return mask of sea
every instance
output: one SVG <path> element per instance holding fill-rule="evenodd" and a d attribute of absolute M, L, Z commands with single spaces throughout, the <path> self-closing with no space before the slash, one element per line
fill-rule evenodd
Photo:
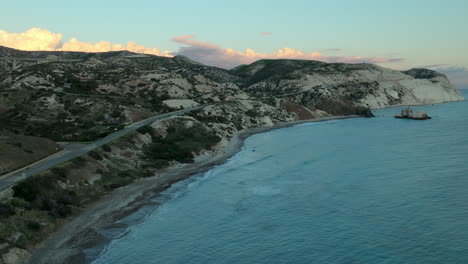
<path fill-rule="evenodd" d="M 154 199 L 160 206 L 142 209 L 145 217 L 128 227 L 125 232 L 111 240 L 91 262 L 95 264 L 159 263 L 170 264 L 215 264 L 328 263 L 468 263 L 468 101 L 412 107 L 416 110 L 424 109 L 433 119 L 424 121 L 397 119 L 393 117 L 404 107 L 390 108 L 374 111 L 376 118 L 356 118 L 316 123 L 307 123 L 251 136 L 246 140 L 242 150 L 224 164 L 174 185 Z M 463 94 L 468 99 L 468 89 Z"/>

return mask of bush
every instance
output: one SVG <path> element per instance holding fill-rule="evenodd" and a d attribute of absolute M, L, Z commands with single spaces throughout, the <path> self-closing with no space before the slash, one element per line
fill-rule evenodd
<path fill-rule="evenodd" d="M 73 93 L 78 93 L 89 94 L 95 92 L 98 85 L 96 81 L 92 80 L 87 81 L 83 81 L 76 79 L 72 78 L 70 81 L 71 85 L 71 87 L 63 90 L 66 92 Z"/>
<path fill-rule="evenodd" d="M 108 152 L 112 151 L 111 150 L 110 146 L 106 145 L 103 145 L 102 148 L 104 151 Z"/>
<path fill-rule="evenodd" d="M 86 160 L 81 156 L 78 156 L 80 157 L 77 157 L 73 159 L 72 158 L 72 163 L 77 166 L 81 166 Z"/>
<path fill-rule="evenodd" d="M 65 178 L 66 176 L 66 172 L 64 168 L 59 167 L 55 167 L 51 169 L 51 172 L 57 176 L 61 178 Z"/>
<path fill-rule="evenodd" d="M 90 156 L 95 159 L 98 160 L 102 160 L 103 158 L 98 152 L 93 150 L 94 151 L 89 152 L 89 156 Z"/>
<path fill-rule="evenodd" d="M 154 128 L 150 126 L 143 126 L 139 128 L 138 127 L 137 132 L 138 132 L 142 134 L 148 134 L 153 135 L 154 133 Z"/>
<path fill-rule="evenodd" d="M 35 221 L 28 221 L 26 225 L 29 230 L 36 231 L 40 230 L 41 227 L 39 223 Z"/>
<path fill-rule="evenodd" d="M 118 109 L 117 108 L 113 110 L 110 115 L 112 118 L 120 118 L 122 114 L 122 112 Z"/>
<path fill-rule="evenodd" d="M 251 109 L 247 111 L 244 113 L 250 117 L 254 117 L 258 116 L 257 112 L 253 109 Z"/>
<path fill-rule="evenodd" d="M 8 217 L 15 214 L 15 212 L 13 208 L 9 205 L 8 204 L 0 203 L 0 217 Z"/>
<path fill-rule="evenodd" d="M 134 179 L 131 177 L 111 177 L 111 178 L 106 180 L 106 183 L 104 183 L 104 188 L 108 190 L 111 190 L 119 188 L 127 185 L 131 183 Z"/>
<path fill-rule="evenodd" d="M 193 153 L 197 153 L 204 149 L 209 149 L 221 140 L 218 136 L 211 133 L 204 127 L 202 125 L 189 128 L 172 126 L 167 129 L 168 134 L 165 138 L 157 137 L 153 137 L 153 143 L 149 144 L 144 150 L 146 157 L 155 163 L 158 167 L 163 166 L 169 163 L 160 161 L 169 161 L 173 160 L 184 163 L 188 163 L 193 162 Z"/>
<path fill-rule="evenodd" d="M 21 198 L 22 199 L 28 202 L 33 202 L 36 198 L 38 193 L 36 183 L 35 181 L 29 180 L 28 179 L 19 183 L 12 188 L 14 192 L 13 197 Z"/>
<path fill-rule="evenodd" d="M 79 201 L 76 194 L 72 191 L 62 189 L 57 182 L 57 178 L 53 175 L 49 174 L 47 175 L 41 175 L 28 178 L 13 186 L 13 197 L 22 199 L 29 203 L 30 208 L 47 211 L 52 215 L 58 217 L 65 217 L 71 214 L 72 212 L 70 205 L 77 205 Z"/>

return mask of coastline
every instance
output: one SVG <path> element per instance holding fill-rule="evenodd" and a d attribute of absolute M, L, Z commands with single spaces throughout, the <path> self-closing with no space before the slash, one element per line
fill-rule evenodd
<path fill-rule="evenodd" d="M 383 107 L 375 108 L 371 108 L 372 111 L 376 110 L 387 109 L 402 107 L 417 107 L 428 106 L 439 105 L 449 103 L 463 102 L 467 100 L 468 100 L 468 96 L 466 99 L 463 93 L 464 92 L 460 92 L 461 96 L 465 99 L 461 100 L 455 101 L 445 101 L 434 103 L 429 103 L 411 104 L 399 104 L 391 105 Z M 468 89 L 467 90 L 468 92 Z"/>
<path fill-rule="evenodd" d="M 115 223 L 120 219 L 128 216 L 146 206 L 157 206 L 158 204 L 149 200 L 178 182 L 187 179 L 194 175 L 208 171 L 217 165 L 222 164 L 241 150 L 245 139 L 253 135 L 304 123 L 317 122 L 354 118 L 362 116 L 333 116 L 328 117 L 279 123 L 273 126 L 249 129 L 242 131 L 231 138 L 226 146 L 216 152 L 208 160 L 167 168 L 156 175 L 148 178 L 144 178 L 129 185 L 116 190 L 108 195 L 85 208 L 81 214 L 64 225 L 54 233 L 37 249 L 32 252 L 32 257 L 27 263 L 45 263 L 50 264 L 57 263 L 89 263 L 83 251 L 98 246 L 105 247 L 113 238 L 103 237 L 98 231 L 114 228 L 125 230 L 129 225 Z"/>

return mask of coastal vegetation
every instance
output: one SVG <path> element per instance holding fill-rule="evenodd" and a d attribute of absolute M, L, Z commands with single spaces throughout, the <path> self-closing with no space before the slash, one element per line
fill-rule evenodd
<path fill-rule="evenodd" d="M 144 152 L 146 156 L 146 159 L 157 164 L 169 164 L 170 161 L 174 160 L 183 163 L 189 163 L 193 162 L 194 154 L 200 153 L 203 150 L 209 150 L 222 139 L 218 136 L 209 132 L 207 128 L 200 124 L 189 128 L 178 126 L 170 126 L 167 130 L 167 136 L 163 137 L 152 134 L 152 143 L 145 147 Z"/>
<path fill-rule="evenodd" d="M 199 122 L 192 126 L 187 126 L 183 124 L 167 126 L 167 132 L 165 136 L 160 135 L 150 126 L 141 127 L 138 131 L 113 143 L 104 146 L 40 174 L 26 179 L 13 186 L 13 194 L 10 200 L 0 202 L 0 243 L 8 243 L 24 249 L 30 248 L 47 237 L 50 232 L 56 229 L 92 202 L 115 189 L 126 186 L 136 180 L 152 176 L 158 171 L 175 163 L 193 163 L 195 154 L 211 149 L 222 139 Z M 145 164 L 140 164 L 123 161 L 130 156 L 138 156 Z M 151 137 L 149 142 L 143 141 L 147 137 Z M 142 144 L 141 148 L 134 144 Z"/>

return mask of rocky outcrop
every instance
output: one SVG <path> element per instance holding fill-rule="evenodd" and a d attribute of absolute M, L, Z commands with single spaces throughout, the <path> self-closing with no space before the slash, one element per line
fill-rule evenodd
<path fill-rule="evenodd" d="M 412 119 L 418 120 L 422 120 L 431 119 L 430 115 L 429 117 L 428 114 L 423 110 L 420 111 L 413 115 Z"/>
<path fill-rule="evenodd" d="M 26 263 L 31 256 L 31 255 L 28 251 L 16 247 L 12 247 L 5 253 L 0 257 L 0 264 L 22 264 Z"/>
<path fill-rule="evenodd" d="M 171 100 L 167 100 L 163 101 L 163 104 L 172 109 L 181 109 L 193 107 L 200 105 L 198 103 L 192 100 L 188 99 L 169 99 Z"/>
<path fill-rule="evenodd" d="M 397 115 L 395 115 L 395 118 L 402 118 L 407 119 L 422 120 L 431 119 L 431 117 L 423 110 L 420 111 L 415 114 L 413 114 L 413 110 L 409 107 L 405 108 L 406 109 L 401 110 L 401 114 Z"/>
<path fill-rule="evenodd" d="M 281 104 L 281 108 L 290 113 L 293 113 L 297 115 L 297 119 L 300 120 L 305 120 L 323 117 L 330 116 L 330 114 L 324 111 L 316 109 L 311 109 L 289 101 L 282 101 Z"/>

